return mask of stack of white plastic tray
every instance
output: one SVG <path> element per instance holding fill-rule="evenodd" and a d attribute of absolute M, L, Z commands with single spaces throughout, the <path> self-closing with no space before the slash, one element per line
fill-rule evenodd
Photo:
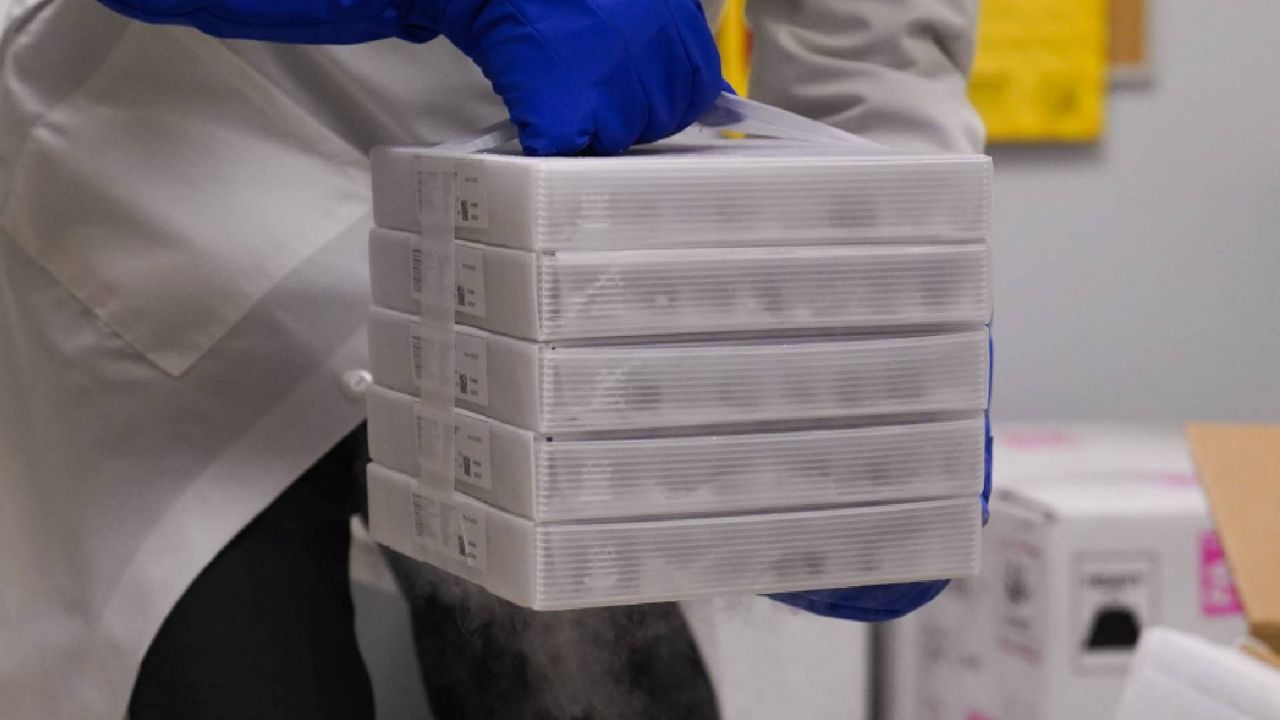
<path fill-rule="evenodd" d="M 632 603 L 715 594 L 781 591 L 953 577 L 974 572 L 984 460 L 990 284 L 986 231 L 991 164 L 982 156 L 917 156 L 810 145 L 750 141 L 696 145 L 669 142 L 613 158 L 530 158 L 494 151 L 444 158 L 455 177 L 453 247 L 419 239 L 426 190 L 421 158 L 440 166 L 440 152 L 406 147 L 374 152 L 375 229 L 369 238 L 374 304 L 369 327 L 371 365 L 376 385 L 369 394 L 370 518 L 374 537 L 397 550 L 476 581 L 508 600 L 541 609 Z M 451 282 L 455 327 L 423 322 L 423 300 Z M 445 484 L 439 476 L 438 438 L 451 425 L 453 452 Z M 417 397 L 445 379 L 454 392 L 453 409 Z"/>
<path fill-rule="evenodd" d="M 988 248 L 980 243 L 806 246 L 723 249 L 689 249 L 532 252 L 459 241 L 456 247 L 456 276 L 464 296 L 457 309 L 460 323 L 533 341 L 693 333 L 754 332 L 832 328 L 883 328 L 937 325 L 981 326 L 989 316 Z M 375 305 L 417 315 L 425 265 L 436 266 L 437 258 L 423 257 L 413 233 L 375 229 L 369 238 Z"/>
<path fill-rule="evenodd" d="M 698 595 L 780 592 L 805 588 L 894 582 L 975 571 L 976 515 L 974 495 L 946 499 L 782 512 L 556 523 L 529 520 L 460 494 L 444 501 L 418 490 L 415 478 L 371 464 L 369 517 L 379 542 L 459 574 L 516 603 L 545 610 L 678 599 Z"/>

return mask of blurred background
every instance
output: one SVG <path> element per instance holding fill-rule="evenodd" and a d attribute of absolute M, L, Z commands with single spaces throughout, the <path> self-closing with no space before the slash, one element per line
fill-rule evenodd
<path fill-rule="evenodd" d="M 1193 419 L 1274 420 L 1280 412 L 1280 312 L 1280 207 L 1275 200 L 1280 183 L 1280 99 L 1273 71 L 1280 58 L 1280 5 L 1262 0 L 1220 4 L 1134 0 L 983 0 L 970 95 L 988 127 L 989 153 L 996 161 L 994 218 L 996 375 L 993 409 L 996 420 L 1092 419 L 1178 421 Z M 739 19 L 743 0 L 731 0 L 719 30 L 728 77 L 749 94 L 750 32 Z"/>
<path fill-rule="evenodd" d="M 1135 648 L 1144 628 L 1161 624 L 1225 644 L 1246 632 L 1243 611 L 1217 541 L 1181 426 L 1191 420 L 1280 421 L 1280 34 L 1280 3 L 1270 0 L 1212 3 L 1181 0 L 983 0 L 971 95 L 987 124 L 996 171 L 992 243 L 995 262 L 995 375 L 996 483 L 1010 519 L 994 516 L 981 578 L 958 583 L 937 603 L 906 622 L 878 629 L 811 618 L 757 600 L 689 605 L 689 618 L 714 676 L 727 720 L 787 717 L 901 720 L 1045 720 L 1114 717 Z M 374 680 L 382 719 L 427 718 L 403 602 L 375 547 L 366 538 L 353 546 L 353 582 L 364 649 Z M 728 79 L 749 96 L 750 32 L 742 18 L 742 0 L 728 0 L 718 31 Z M 0 0 L 1 19 L 38 0 Z"/>

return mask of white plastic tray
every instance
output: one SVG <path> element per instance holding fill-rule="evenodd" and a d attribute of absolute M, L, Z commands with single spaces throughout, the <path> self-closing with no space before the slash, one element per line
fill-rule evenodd
<path fill-rule="evenodd" d="M 542 521 L 815 507 L 979 495 L 983 485 L 985 424 L 981 415 L 959 420 L 846 428 L 617 439 L 562 439 L 527 431 L 462 410 L 456 410 L 456 490 L 518 515 Z M 390 469 L 415 476 L 419 474 L 416 398 L 375 386 L 368 393 L 368 427 L 372 460 Z"/>
<path fill-rule="evenodd" d="M 982 325 L 990 319 L 989 254 L 985 243 L 647 250 L 531 252 L 458 241 L 455 256 L 458 322 L 509 335 L 538 340 L 794 329 Z M 374 228 L 369 238 L 374 301 L 377 305 L 413 314 L 420 312 L 415 287 L 432 256 L 424 258 L 415 234 Z"/>
<path fill-rule="evenodd" d="M 543 432 L 637 429 L 920 413 L 982 411 L 987 402 L 988 344 L 986 330 L 903 337 L 829 337 L 623 345 L 583 345 L 530 342 L 456 325 L 457 405 L 518 427 Z M 373 307 L 369 323 L 370 361 L 375 381 L 392 390 L 417 395 L 412 358 L 437 356 L 439 350 L 421 352 L 414 339 L 418 324 L 413 316 Z"/>
<path fill-rule="evenodd" d="M 438 496 L 419 489 L 415 478 L 374 465 L 369 466 L 369 507 L 371 534 L 382 544 L 480 584 L 493 593 L 522 606 L 545 610 L 676 600 L 709 595 L 761 593 L 925 580 L 973 575 L 977 571 L 980 512 L 976 497 L 826 510 L 637 521 L 539 523 L 512 515 L 461 494 Z"/>
<path fill-rule="evenodd" d="M 887 152 L 873 153 L 831 145 L 781 144 L 761 141 L 695 144 L 668 141 L 612 157 L 534 158 L 496 151 L 456 156 L 459 238 L 526 249 L 677 247 L 808 244 L 912 239 L 918 241 L 982 240 L 987 236 L 992 162 L 982 155 L 922 155 Z M 418 158 L 429 152 L 427 148 L 383 147 L 372 152 L 374 220 L 381 227 L 417 232 L 420 228 Z"/>

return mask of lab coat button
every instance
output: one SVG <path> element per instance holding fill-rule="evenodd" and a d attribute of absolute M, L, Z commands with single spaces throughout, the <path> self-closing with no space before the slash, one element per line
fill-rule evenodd
<path fill-rule="evenodd" d="M 356 369 L 345 372 L 342 377 L 343 392 L 353 399 L 363 399 L 367 390 L 373 383 L 373 379 L 369 371 L 361 369 Z"/>

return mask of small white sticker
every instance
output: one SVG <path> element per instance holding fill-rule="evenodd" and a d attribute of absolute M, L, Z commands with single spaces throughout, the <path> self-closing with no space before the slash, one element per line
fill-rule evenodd
<path fill-rule="evenodd" d="M 455 273 L 456 269 L 455 244 L 452 238 L 438 239 L 422 236 L 412 246 L 409 267 L 412 296 L 418 301 L 424 317 L 438 316 L 442 322 L 453 323 L 456 300 L 456 290 Z"/>
<path fill-rule="evenodd" d="M 1044 645 L 1043 637 L 1047 587 L 1042 550 L 1039 546 L 1023 538 L 1003 538 L 997 548 L 996 569 L 1000 590 L 997 600 L 998 625 L 997 630 L 998 647 L 1004 655 L 1015 658 L 1030 668 L 1042 665 Z"/>
<path fill-rule="evenodd" d="M 487 227 L 488 203 L 487 190 L 479 168 L 469 162 L 463 161 L 458 163 L 459 169 L 457 176 L 457 211 L 456 218 L 459 226 L 481 228 Z"/>
<path fill-rule="evenodd" d="M 456 204 L 456 190 L 454 186 L 454 174 L 444 169 L 445 165 L 438 159 L 420 158 L 416 176 L 419 217 L 425 224 L 436 224 L 447 221 L 449 204 Z"/>
<path fill-rule="evenodd" d="M 456 284 L 455 307 L 459 312 L 482 318 L 486 316 L 486 303 L 484 277 L 483 252 L 475 248 L 459 245 L 455 249 L 455 280 Z"/>
<path fill-rule="evenodd" d="M 439 550 L 444 544 L 445 514 L 440 501 L 434 499 L 415 492 L 412 496 L 412 514 L 414 538 L 422 545 L 432 550 Z"/>
<path fill-rule="evenodd" d="M 487 536 L 484 515 L 450 505 L 448 515 L 449 536 L 452 547 L 448 549 L 459 559 L 472 568 L 484 570 L 487 563 Z"/>
<path fill-rule="evenodd" d="M 457 382 L 454 395 L 459 399 L 466 400 L 481 406 L 487 406 L 488 393 L 487 388 L 487 341 L 482 337 L 458 332 L 455 342 L 455 363 Z"/>
<path fill-rule="evenodd" d="M 424 406 L 419 405 L 415 407 L 415 434 L 420 468 L 425 472 L 442 466 L 446 458 L 446 453 L 450 451 L 447 434 L 452 432 L 451 424 L 444 423 L 432 412 Z"/>
<path fill-rule="evenodd" d="M 409 335 L 413 384 L 418 388 L 429 387 L 444 388 L 449 371 L 448 355 L 450 351 L 443 342 L 433 337 L 421 324 L 410 325 Z"/>
<path fill-rule="evenodd" d="M 490 424 L 482 419 L 467 417 L 459 414 L 455 418 L 455 452 L 456 458 L 455 479 L 486 489 L 492 489 L 490 449 Z"/>

